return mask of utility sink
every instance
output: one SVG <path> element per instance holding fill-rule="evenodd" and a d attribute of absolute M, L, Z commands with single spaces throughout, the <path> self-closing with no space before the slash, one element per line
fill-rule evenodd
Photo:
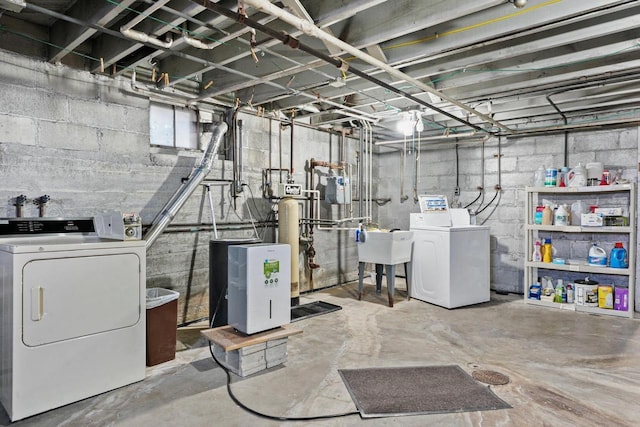
<path fill-rule="evenodd" d="M 412 253 L 413 231 L 394 231 L 390 232 L 382 231 L 364 231 L 361 240 L 357 245 L 359 262 L 364 262 L 388 265 L 410 262 Z"/>

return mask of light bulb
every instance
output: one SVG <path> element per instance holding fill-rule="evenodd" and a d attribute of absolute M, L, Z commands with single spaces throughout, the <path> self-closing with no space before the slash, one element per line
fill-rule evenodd
<path fill-rule="evenodd" d="M 400 132 L 404 134 L 402 135 L 408 136 L 412 135 L 414 126 L 415 126 L 415 121 L 414 121 L 412 116 L 408 114 L 404 114 L 402 119 L 398 122 L 397 127 Z"/>
<path fill-rule="evenodd" d="M 526 6 L 527 0 L 512 0 L 513 5 L 517 8 L 522 8 Z"/>

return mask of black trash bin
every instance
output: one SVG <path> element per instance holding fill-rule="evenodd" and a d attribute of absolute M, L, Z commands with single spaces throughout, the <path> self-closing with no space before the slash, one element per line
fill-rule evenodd
<path fill-rule="evenodd" d="M 209 296 L 209 322 L 210 326 L 214 313 L 216 314 L 212 327 L 224 326 L 228 324 L 228 307 L 226 295 L 227 295 L 228 275 L 228 247 L 232 245 L 241 245 L 261 243 L 261 240 L 256 238 L 239 238 L 235 239 L 219 239 L 210 241 Z"/>
<path fill-rule="evenodd" d="M 146 366 L 152 366 L 175 359 L 176 347 L 177 317 L 177 306 L 179 293 L 171 290 L 159 288 L 148 288 L 146 295 Z"/>

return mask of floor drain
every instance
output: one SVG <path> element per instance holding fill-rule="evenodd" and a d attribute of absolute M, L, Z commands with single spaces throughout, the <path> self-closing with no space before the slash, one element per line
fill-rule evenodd
<path fill-rule="evenodd" d="M 472 377 L 481 382 L 492 385 L 503 385 L 508 384 L 510 380 L 509 377 L 498 372 L 487 370 L 477 370 L 472 372 Z"/>

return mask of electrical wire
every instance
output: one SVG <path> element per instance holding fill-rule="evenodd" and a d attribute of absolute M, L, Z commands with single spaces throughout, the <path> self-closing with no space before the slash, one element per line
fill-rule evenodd
<path fill-rule="evenodd" d="M 357 411 L 333 414 L 303 417 L 296 417 L 276 416 L 263 413 L 247 406 L 236 397 L 231 388 L 231 377 L 230 370 L 218 360 L 213 351 L 212 343 L 210 341 L 209 346 L 210 353 L 214 361 L 223 369 L 226 374 L 226 385 L 227 393 L 234 403 L 244 410 L 258 417 L 271 420 L 280 421 L 308 421 L 329 419 L 338 418 L 354 415 L 358 415 L 361 414 Z"/>
<path fill-rule="evenodd" d="M 310 421 L 336 418 L 360 414 L 356 411 L 342 413 L 303 417 L 292 417 L 276 416 L 260 412 L 247 406 L 236 397 L 231 387 L 231 374 L 229 369 L 218 360 L 213 351 L 213 347 L 211 342 L 209 342 L 209 348 L 211 356 L 216 363 L 226 373 L 226 385 L 227 393 L 234 403 L 246 411 L 256 416 L 261 418 L 279 421 Z M 214 323 L 225 293 L 226 293 L 226 286 L 218 297 L 215 310 L 210 321 L 210 327 L 213 328 Z M 247 203 L 247 207 L 256 236 L 259 238 L 257 230 L 255 226 L 249 203 Z M 251 188 L 246 183 L 241 185 L 248 187 L 252 198 L 254 198 Z M 257 208 L 254 200 L 254 208 Z M 272 210 L 267 217 L 272 214 Z"/>
<path fill-rule="evenodd" d="M 245 200 L 247 208 L 247 210 L 249 214 L 250 221 L 255 234 L 255 237 L 259 239 L 260 237 L 257 230 L 253 216 L 251 210 L 250 204 L 249 204 L 245 192 Z M 254 197 L 250 187 L 246 184 L 242 184 L 241 186 L 245 186 L 248 187 L 251 195 L 252 200 Z M 255 204 L 255 200 L 254 202 L 254 207 L 257 211 L 257 207 Z"/>
<path fill-rule="evenodd" d="M 494 196 L 482 209 L 476 210 L 475 214 L 477 215 L 478 214 L 482 212 L 488 208 L 498 196 L 501 192 L 500 190 L 496 190 L 496 192 L 494 195 Z"/>
<path fill-rule="evenodd" d="M 253 204 L 254 208 L 256 211 L 256 216 L 260 222 L 266 222 L 267 220 L 266 218 L 264 219 L 260 217 L 257 213 L 260 211 L 255 201 L 256 199 L 253 193 L 251 187 L 247 184 L 242 182 L 241 186 L 243 187 L 247 187 L 251 196 L 250 200 Z M 269 214 L 267 214 L 268 218 Z"/>
<path fill-rule="evenodd" d="M 264 222 L 263 221 L 261 241 L 265 240 L 267 230 L 269 226 L 274 226 L 275 228 L 275 212 L 272 208 L 277 204 L 275 203 L 274 203 L 269 213 L 267 215 Z"/>
<path fill-rule="evenodd" d="M 465 206 L 464 205 L 464 209 L 466 209 L 470 207 L 472 205 L 478 200 L 479 200 L 482 194 L 482 191 L 480 191 L 477 197 L 471 202 Z"/>
<path fill-rule="evenodd" d="M 481 223 L 481 225 L 484 225 L 487 221 L 493 214 L 499 205 L 501 200 L 501 192 L 499 189 L 497 192 L 499 195 L 499 197 L 494 207 L 484 220 Z"/>
<path fill-rule="evenodd" d="M 264 219 L 258 218 L 263 224 L 262 236 L 257 236 L 260 240 L 264 241 L 267 229 L 272 221 L 275 220 L 274 206 L 277 205 L 277 202 L 273 202 L 267 215 Z M 259 211 L 258 207 L 255 201 L 256 199 L 252 191 L 251 187 L 247 184 L 243 183 L 242 186 L 246 186 L 248 188 L 251 195 L 251 200 L 257 213 Z M 247 205 L 250 214 L 251 216 L 251 212 L 249 206 Z"/>
<path fill-rule="evenodd" d="M 411 46 L 418 44 L 422 44 L 429 41 L 456 34 L 488 25 L 497 23 L 535 10 L 549 5 L 561 2 L 563 0 L 549 0 L 545 2 L 537 5 L 531 6 L 513 13 L 478 23 L 440 33 L 438 33 L 419 39 L 387 46 L 382 48 L 382 51 Z"/>
<path fill-rule="evenodd" d="M 354 415 L 361 415 L 358 411 L 303 417 L 293 417 L 277 416 L 266 414 L 249 407 L 239 400 L 231 388 L 231 372 L 215 355 L 213 349 L 212 342 L 209 340 L 209 350 L 213 360 L 226 374 L 226 389 L 229 396 L 234 403 L 244 410 L 260 418 L 278 421 L 310 421 L 328 419 L 339 418 Z M 214 322 L 224 296 L 227 290 L 227 286 L 225 286 L 223 290 L 219 295 L 215 310 L 211 318 L 210 327 L 213 328 Z"/>
<path fill-rule="evenodd" d="M 232 210 L 238 220 L 242 222 L 246 220 L 242 217 L 241 217 L 237 210 L 233 205 L 234 205 L 233 189 L 232 188 L 234 184 L 231 184 L 227 192 L 227 198 L 229 203 L 229 207 L 224 219 L 228 221 L 231 212 Z"/>

